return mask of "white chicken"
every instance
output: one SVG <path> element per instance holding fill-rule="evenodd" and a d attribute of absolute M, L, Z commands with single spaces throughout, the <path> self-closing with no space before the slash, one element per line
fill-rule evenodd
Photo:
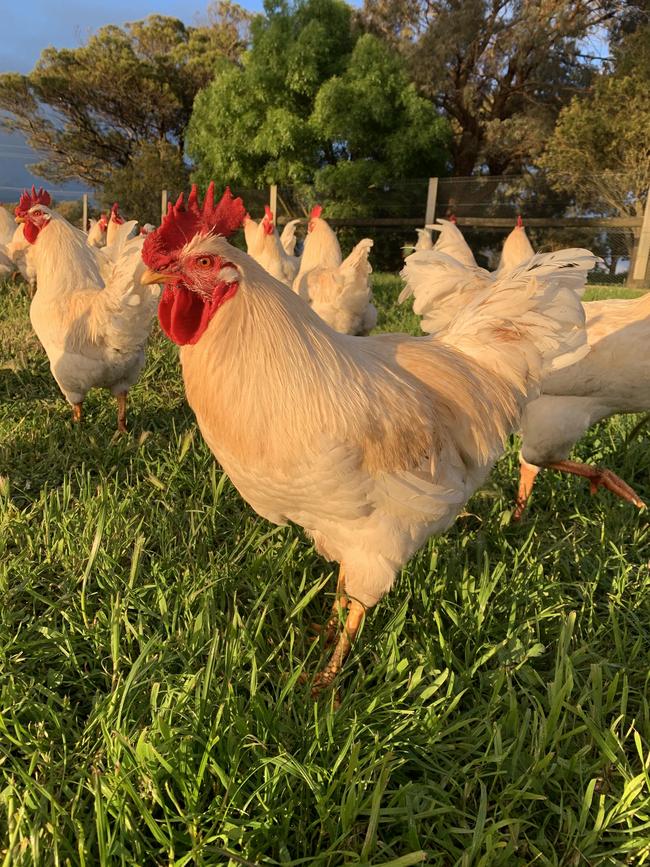
<path fill-rule="evenodd" d="M 331 683 L 342 664 L 367 610 L 391 589 L 397 572 L 428 537 L 449 527 L 470 495 L 483 483 L 510 432 L 517 427 L 523 404 L 537 393 L 541 371 L 568 363 L 585 351 L 582 306 L 563 278 L 570 272 L 580 284 L 596 258 L 586 250 L 572 250 L 559 257 L 540 256 L 475 296 L 442 334 L 418 338 L 396 333 L 359 338 L 335 332 L 292 292 L 225 239 L 240 226 L 245 207 L 228 194 L 215 206 L 212 183 L 201 208 L 194 186 L 186 208 L 182 198 L 171 208 L 161 227 L 144 241 L 143 257 L 149 269 L 143 281 L 166 284 L 158 312 L 162 328 L 181 348 L 181 362 L 187 397 L 206 441 L 241 494 L 259 514 L 276 523 L 294 522 L 305 528 L 323 555 L 340 563 L 339 597 L 334 614 L 347 608 L 347 620 L 330 661 L 314 683 L 316 691 Z M 430 261 L 430 279 L 435 284 L 447 257 L 443 255 Z"/>
<path fill-rule="evenodd" d="M 16 266 L 9 252 L 8 248 L 12 240 L 15 225 L 8 211 L 0 204 L 0 278 L 6 277 L 16 270 Z"/>
<path fill-rule="evenodd" d="M 499 275 L 517 266 L 522 263 L 530 260 L 534 254 L 534 250 L 528 238 L 521 215 L 519 215 L 515 226 L 506 238 L 503 245 L 499 264 L 494 275 Z"/>
<path fill-rule="evenodd" d="M 294 292 L 307 301 L 315 312 L 335 330 L 341 333 L 355 335 L 364 335 L 369 333 L 377 323 L 377 311 L 373 303 L 369 279 L 372 269 L 367 258 L 374 242 L 370 239 L 362 239 L 344 261 L 337 237 L 331 228 L 321 216 L 322 208 L 316 205 L 311 212 L 299 270 L 293 285 Z"/>
<path fill-rule="evenodd" d="M 272 276 L 291 287 L 298 271 L 300 259 L 286 253 L 274 223 L 273 214 L 269 206 L 265 206 L 265 215 L 259 223 L 255 225 L 255 231 L 253 235 L 251 225 L 255 222 L 249 219 L 245 224 L 245 238 L 248 224 L 251 241 L 247 251 Z"/>
<path fill-rule="evenodd" d="M 15 226 L 14 234 L 11 241 L 7 247 L 6 252 L 13 262 L 23 278 L 29 284 L 31 294 L 35 291 L 36 283 L 36 272 L 34 264 L 31 246 L 24 236 L 22 226 Z"/>
<path fill-rule="evenodd" d="M 285 252 L 289 256 L 295 256 L 295 251 L 297 239 L 296 236 L 296 228 L 301 221 L 301 219 L 293 219 L 286 223 L 280 236 L 280 241 Z"/>
<path fill-rule="evenodd" d="M 610 470 L 567 460 L 571 449 L 592 424 L 615 413 L 646 411 L 650 409 L 650 362 L 643 347 L 650 343 L 650 296 L 637 301 L 613 300 L 584 303 L 587 339 L 591 352 L 560 372 L 547 372 L 541 384 L 542 396 L 527 405 L 522 416 L 522 447 L 520 461 L 520 480 L 514 519 L 521 519 L 537 475 L 543 466 L 588 478 L 593 492 L 601 485 L 639 508 L 645 506 L 635 491 Z M 444 249 L 450 257 L 438 286 L 433 289 L 426 279 L 426 253 L 419 260 L 409 257 L 412 279 L 400 296 L 400 301 L 414 294 L 413 312 L 423 317 L 421 327 L 428 334 L 446 328 L 451 320 L 476 294 L 504 274 L 504 263 L 525 263 L 535 256 L 519 220 L 518 224 L 505 241 L 500 268 L 493 274 L 478 267 L 461 233 L 455 225 L 443 223 L 440 239 L 434 250 Z M 567 275 L 567 284 L 577 288 L 570 271 Z M 551 257 L 562 256 L 564 251 L 547 255 Z"/>
<path fill-rule="evenodd" d="M 116 201 L 111 208 L 110 215 L 106 231 L 106 246 L 110 246 L 114 244 L 119 228 L 124 222 L 124 218 L 119 214 L 119 206 Z"/>
<path fill-rule="evenodd" d="M 87 246 L 85 235 L 48 207 L 49 195 L 42 190 L 34 195 L 24 192 L 16 211 L 16 219 L 23 224 L 24 235 L 33 248 L 31 254 L 37 274 L 37 290 L 30 307 L 30 318 L 35 331 L 48 356 L 52 373 L 62 392 L 73 408 L 73 420 L 80 421 L 85 394 L 93 387 L 109 388 L 118 401 L 118 430 L 126 431 L 126 407 L 128 390 L 136 382 L 145 360 L 144 350 L 157 305 L 159 287 L 145 286 L 139 281 L 144 267 L 141 262 L 142 240 L 125 241 L 108 278 L 102 280 L 95 249 Z"/>
<path fill-rule="evenodd" d="M 0 247 L 4 247 L 11 242 L 15 228 L 15 224 L 9 211 L 0 203 Z"/>
<path fill-rule="evenodd" d="M 106 244 L 107 226 L 108 228 L 108 216 L 103 212 L 98 220 L 91 220 L 90 226 L 87 237 L 87 244 L 92 247 L 104 247 Z"/>
<path fill-rule="evenodd" d="M 527 406 L 522 417 L 522 443 L 520 459 L 520 482 L 514 518 L 519 519 L 525 509 L 537 475 L 545 467 L 588 478 L 592 494 L 600 485 L 641 509 L 646 506 L 635 491 L 609 469 L 569 460 L 570 451 L 591 425 L 614 414 L 650 411 L 650 293 L 638 299 L 630 300 L 614 299 L 584 303 L 587 337 L 591 350 L 587 356 L 568 367 L 545 377 L 542 384 L 542 395 Z"/>

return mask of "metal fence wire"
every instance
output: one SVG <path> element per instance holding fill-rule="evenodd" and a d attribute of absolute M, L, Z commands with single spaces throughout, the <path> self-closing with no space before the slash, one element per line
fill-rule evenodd
<path fill-rule="evenodd" d="M 529 173 L 517 176 L 481 176 L 398 180 L 346 190 L 306 184 L 255 189 L 231 185 L 232 194 L 241 196 L 251 216 L 256 219 L 263 217 L 265 205 L 271 205 L 280 228 L 289 220 L 299 218 L 304 222 L 298 228 L 298 249 L 306 231 L 307 218 L 314 204 L 324 205 L 323 214 L 336 229 L 345 255 L 361 238 L 370 237 L 374 242 L 371 260 L 375 271 L 396 271 L 401 268 L 404 255 L 417 239 L 415 230 L 440 217 L 456 219 L 479 264 L 491 269 L 497 266 L 504 239 L 521 215 L 533 248 L 540 253 L 568 247 L 586 247 L 602 258 L 605 263 L 591 280 L 624 283 L 634 270 L 637 286 L 647 281 L 650 252 L 650 217 L 647 205 L 645 218 L 622 218 L 595 205 L 589 209 L 578 207 L 570 197 L 553 191 L 540 175 Z M 80 225 L 83 213 L 80 190 L 54 189 L 54 201 L 68 219 Z M 90 193 L 87 198 L 89 217 L 97 217 L 102 209 L 99 195 Z M 13 204 L 21 190 L 0 187 L 0 194 Z M 179 191 L 168 190 L 167 200 L 174 201 Z M 161 201 L 161 191 L 152 190 L 153 201 Z M 139 215 L 124 213 L 125 217 L 137 219 Z M 243 244 L 243 237 L 237 236 L 234 243 Z M 638 256 L 646 257 L 637 265 Z"/>

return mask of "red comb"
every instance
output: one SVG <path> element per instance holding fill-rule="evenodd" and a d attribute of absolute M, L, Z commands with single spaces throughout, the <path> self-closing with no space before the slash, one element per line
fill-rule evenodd
<path fill-rule="evenodd" d="M 451 223 L 455 224 L 457 223 L 457 219 L 454 213 L 453 215 L 450 215 L 449 220 Z"/>
<path fill-rule="evenodd" d="M 202 208 L 199 203 L 196 183 L 192 188 L 185 206 L 183 193 L 180 194 L 175 204 L 169 204 L 167 214 L 164 218 L 160 227 L 147 236 L 142 251 L 142 257 L 146 265 L 154 270 L 168 266 L 174 259 L 177 252 L 181 249 L 197 234 L 205 235 L 212 234 L 230 237 L 242 224 L 246 211 L 242 198 L 234 198 L 228 186 L 218 204 L 214 205 L 214 184 L 212 180 L 208 186 Z"/>
<path fill-rule="evenodd" d="M 523 227 L 523 220 L 521 216 L 522 215 L 518 215 L 517 220 L 517 227 L 519 228 Z"/>
<path fill-rule="evenodd" d="M 51 203 L 51 199 L 50 194 L 43 188 L 39 188 L 38 193 L 32 184 L 31 193 L 25 189 L 20 198 L 18 206 L 15 209 L 15 216 L 25 216 L 31 207 L 38 204 L 50 207 Z"/>
<path fill-rule="evenodd" d="M 266 205 L 264 207 L 265 211 L 265 215 L 268 220 L 272 221 L 274 220 L 274 216 L 270 206 Z"/>
<path fill-rule="evenodd" d="M 323 210 L 322 206 L 318 205 L 315 205 L 312 209 L 310 213 L 310 219 L 313 219 L 320 218 L 321 215 Z"/>

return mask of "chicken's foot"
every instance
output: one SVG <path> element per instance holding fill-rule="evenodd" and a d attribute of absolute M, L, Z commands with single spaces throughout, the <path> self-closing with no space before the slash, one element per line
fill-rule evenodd
<path fill-rule="evenodd" d="M 536 477 L 542 468 L 529 463 L 520 457 L 520 476 L 519 485 L 515 508 L 512 519 L 519 522 L 525 510 L 535 482 Z"/>
<path fill-rule="evenodd" d="M 564 460 L 543 465 L 549 468 L 577 475 L 588 479 L 590 484 L 590 493 L 594 495 L 601 485 L 619 497 L 642 509 L 647 508 L 645 504 L 631 487 L 618 476 L 611 471 L 607 469 L 578 462 Z"/>
<path fill-rule="evenodd" d="M 322 691 L 331 685 L 346 659 L 350 651 L 352 644 L 365 617 L 366 608 L 356 600 L 349 600 L 347 617 L 338 639 L 336 646 L 328 663 L 316 676 L 313 682 L 311 693 L 313 698 L 317 698 Z"/>
<path fill-rule="evenodd" d="M 337 584 L 335 599 L 332 606 L 331 614 L 325 625 L 316 624 L 312 624 L 312 628 L 317 634 L 325 636 L 325 642 L 326 646 L 333 644 L 343 619 L 343 612 L 348 608 L 349 600 L 345 592 L 345 573 L 343 567 L 340 566 Z"/>
<path fill-rule="evenodd" d="M 116 395 L 118 411 L 117 418 L 117 429 L 119 433 L 127 433 L 126 419 L 127 409 L 127 390 Z"/>
<path fill-rule="evenodd" d="M 82 420 L 82 402 L 72 404 L 73 418 L 73 423 L 80 423 Z"/>

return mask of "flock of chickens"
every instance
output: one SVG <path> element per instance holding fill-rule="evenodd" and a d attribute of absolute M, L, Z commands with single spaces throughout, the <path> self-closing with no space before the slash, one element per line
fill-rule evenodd
<path fill-rule="evenodd" d="M 397 573 L 430 536 L 447 530 L 474 491 L 483 484 L 511 432 L 522 432 L 521 478 L 515 517 L 521 517 L 539 469 L 549 467 L 587 477 L 593 490 L 601 484 L 640 508 L 644 505 L 634 491 L 610 471 L 567 460 L 572 446 L 592 423 L 614 413 L 650 409 L 650 362 L 646 351 L 650 317 L 650 294 L 633 301 L 580 302 L 587 275 L 598 259 L 586 249 L 571 249 L 535 256 L 520 222 L 507 239 L 497 271 L 480 269 L 456 224 L 439 220 L 436 244 L 424 229 L 412 254 L 405 258 L 401 302 L 411 297 L 426 336 L 369 333 L 378 319 L 369 284 L 371 239 L 363 239 L 344 260 L 337 239 L 318 206 L 311 211 L 301 257 L 296 256 L 296 220 L 288 224 L 280 237 L 270 208 L 257 224 L 228 189 L 217 203 L 211 183 L 202 204 L 194 187 L 186 202 L 182 194 L 157 228 L 123 221 L 116 206 L 84 235 L 55 211 L 45 190 L 25 192 L 15 210 L 18 230 L 0 220 L 0 267 L 18 268 L 36 288 L 30 307 L 31 323 L 48 356 L 54 377 L 78 420 L 89 388 L 108 387 L 118 400 L 118 429 L 126 429 L 126 398 L 144 365 L 146 343 L 156 311 L 162 329 L 179 347 L 186 394 L 204 438 L 244 499 L 261 515 L 276 524 L 291 521 L 303 527 L 323 556 L 340 564 L 337 597 L 325 631 L 334 648 L 329 661 L 313 682 L 314 694 L 333 683 L 367 611 L 391 588 Z M 248 254 L 226 240 L 243 226 Z"/>

